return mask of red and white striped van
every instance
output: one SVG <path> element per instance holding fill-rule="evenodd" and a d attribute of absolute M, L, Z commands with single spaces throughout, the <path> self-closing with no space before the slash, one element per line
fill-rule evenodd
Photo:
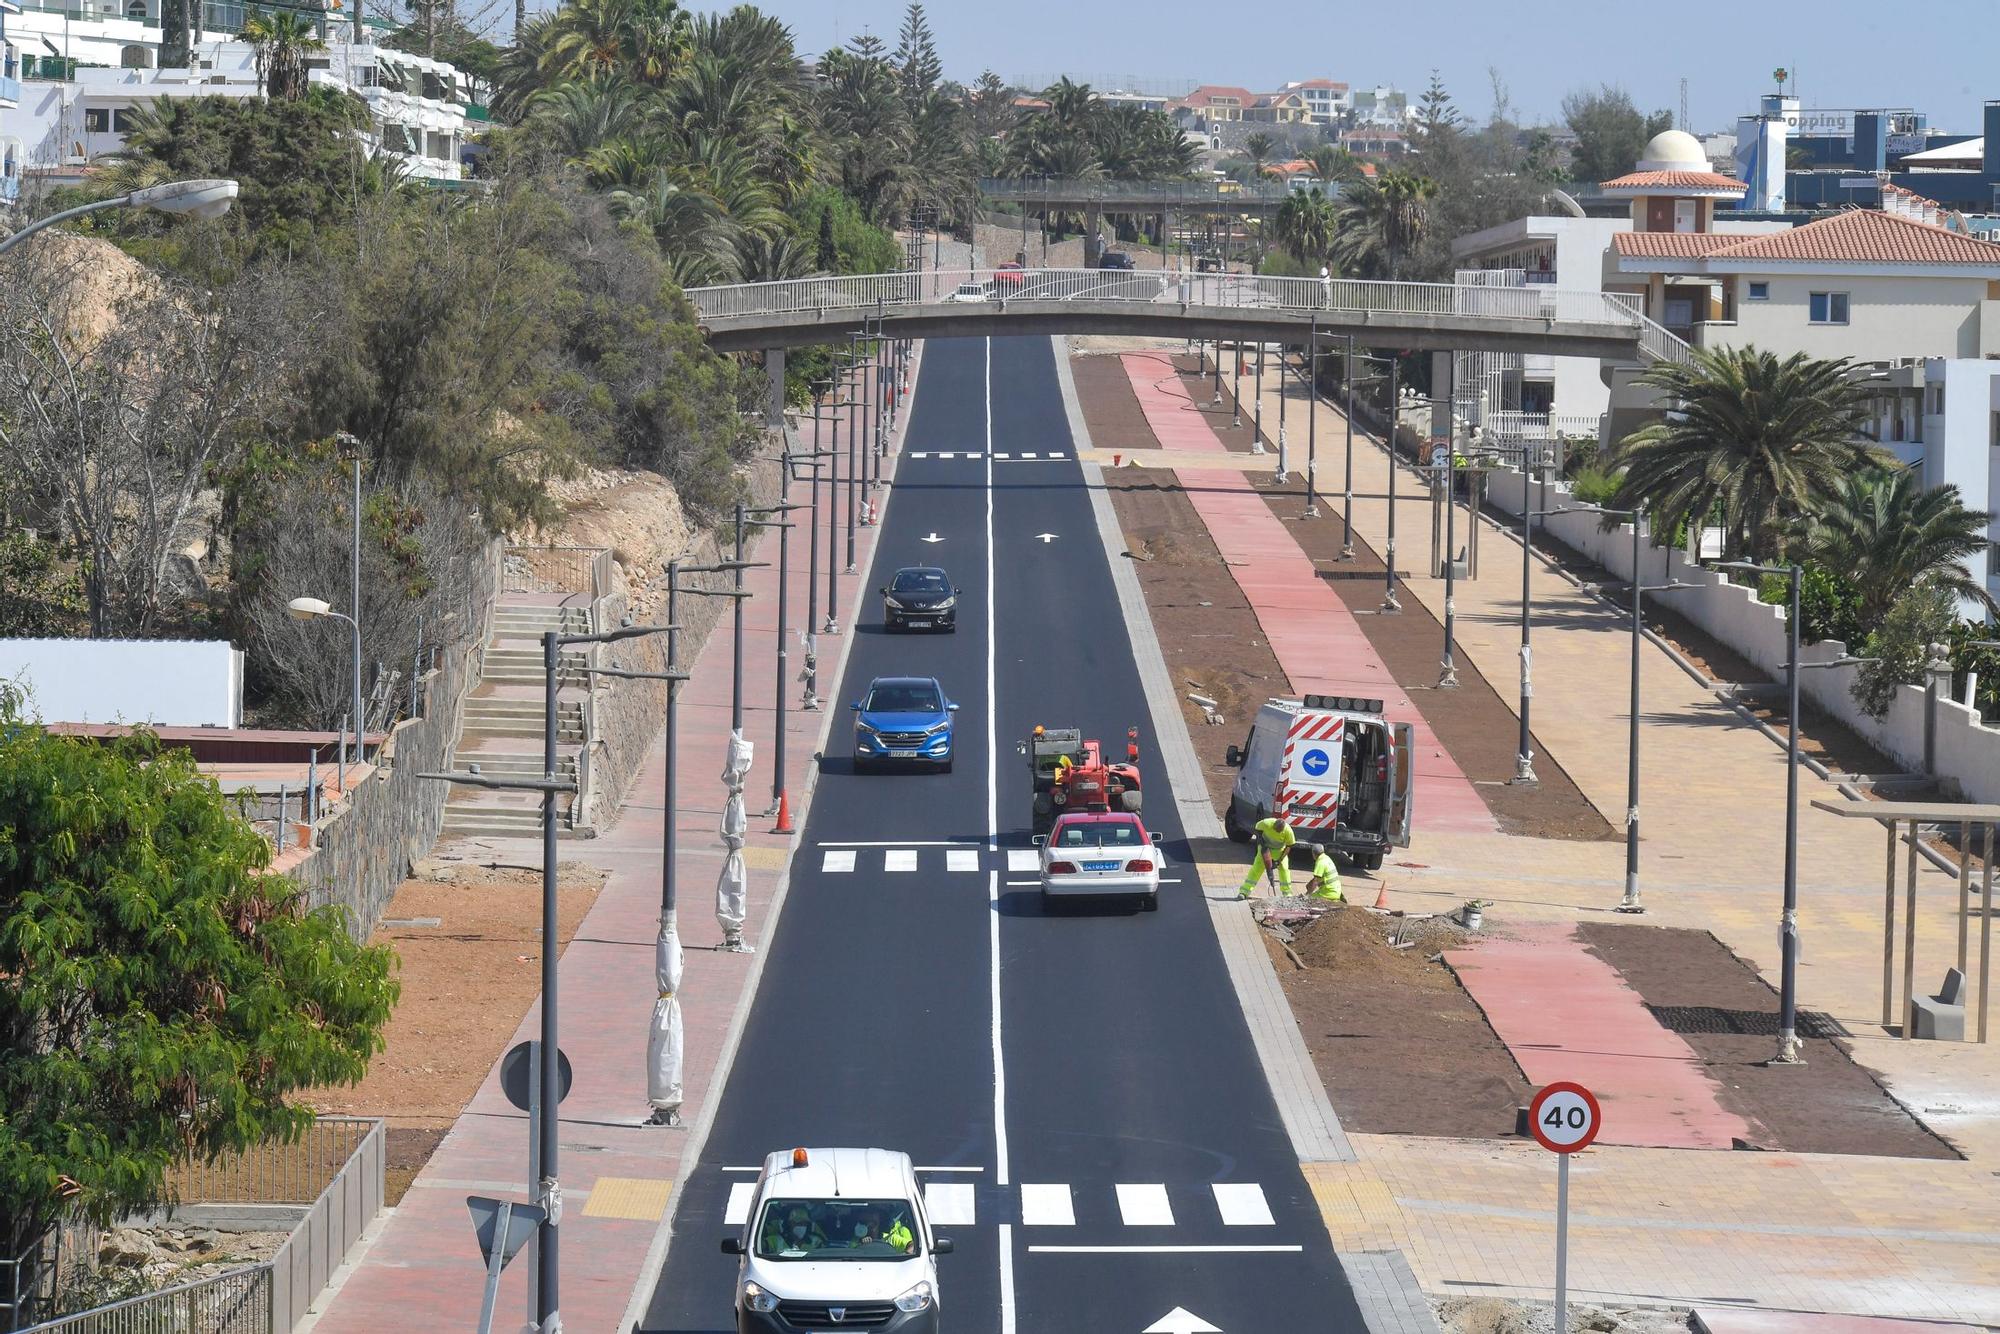
<path fill-rule="evenodd" d="M 1224 826 L 1233 839 L 1248 842 L 1256 822 L 1283 808 L 1301 842 L 1319 843 L 1365 869 L 1378 868 L 1387 849 L 1409 844 L 1413 801 L 1412 724 L 1387 721 L 1381 700 L 1342 696 L 1307 695 L 1302 699 L 1272 699 L 1262 706 L 1243 746 L 1230 748 L 1228 761 L 1239 768 Z"/>

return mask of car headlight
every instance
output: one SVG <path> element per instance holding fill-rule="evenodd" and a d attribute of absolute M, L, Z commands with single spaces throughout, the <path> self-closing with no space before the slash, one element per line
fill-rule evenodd
<path fill-rule="evenodd" d="M 766 1291 L 753 1281 L 745 1281 L 742 1290 L 742 1302 L 748 1310 L 759 1313 L 770 1313 L 776 1309 L 779 1299 L 774 1295 Z M 922 1307 L 912 1307 L 904 1309 L 922 1309 Z"/>
<path fill-rule="evenodd" d="M 948 730 L 951 725 L 951 720 L 948 718 L 930 726 L 926 730 L 926 735 L 936 735 Z"/>
<path fill-rule="evenodd" d="M 885 595 L 884 599 L 885 607 L 892 610 L 900 611 L 905 610 L 904 605 L 897 599 L 891 596 Z"/>
<path fill-rule="evenodd" d="M 955 595 L 944 599 L 933 606 L 932 610 L 941 611 L 955 609 L 956 601 Z"/>
<path fill-rule="evenodd" d="M 878 729 L 871 724 L 857 717 L 855 724 L 856 732 L 872 735 L 877 734 Z"/>
<path fill-rule="evenodd" d="M 933 1288 L 927 1280 L 919 1283 L 895 1299 L 894 1304 L 902 1312 L 916 1312 L 928 1309 L 932 1306 L 934 1299 Z"/>

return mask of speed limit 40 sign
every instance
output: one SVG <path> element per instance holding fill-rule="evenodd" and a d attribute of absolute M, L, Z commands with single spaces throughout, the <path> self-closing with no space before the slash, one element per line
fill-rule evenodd
<path fill-rule="evenodd" d="M 1562 1154 L 1574 1153 L 1588 1146 L 1600 1131 L 1602 1118 L 1598 1101 L 1588 1089 L 1574 1082 L 1555 1082 L 1540 1089 L 1531 1101 L 1528 1120 L 1531 1133 L 1545 1149 Z"/>

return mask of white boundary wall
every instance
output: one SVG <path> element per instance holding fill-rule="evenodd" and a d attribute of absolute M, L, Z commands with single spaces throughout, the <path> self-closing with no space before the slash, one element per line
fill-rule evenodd
<path fill-rule="evenodd" d="M 149 724 L 159 726 L 235 728 L 241 724 L 244 654 L 226 641 L 83 639 L 0 639 L 0 680 L 19 683 L 28 689 L 27 714 L 44 722 Z"/>
<path fill-rule="evenodd" d="M 1689 561 L 1683 551 L 1670 551 L 1642 543 L 1643 581 L 1650 584 L 1676 580 L 1702 587 L 1659 595 L 1659 604 L 1679 613 L 1778 681 L 1784 680 L 1789 638 L 1784 608 L 1759 602 L 1751 588 L 1729 583 L 1725 576 Z M 1850 666 L 1801 672 L 1801 692 L 1911 773 L 1923 772 L 1926 692 L 1913 684 L 1899 688 L 1888 712 L 1879 722 L 1860 708 L 1850 692 L 1860 669 Z M 1976 711 L 1943 697 L 1937 703 L 1935 753 L 1937 775 L 1955 782 L 1969 802 L 2000 802 L 2000 730 L 1982 725 Z M 1632 525 L 1624 522 L 1605 532 L 1598 514 L 1537 512 L 1537 525 L 1621 579 L 1632 578 Z M 1522 496 L 1519 470 L 1496 466 L 1489 474 L 1487 501 L 1500 511 L 1519 517 Z M 1824 662 L 1847 654 L 1848 646 L 1834 639 L 1802 647 L 1801 662 Z M 1534 500 L 1552 511 L 1574 501 L 1568 487 L 1551 480 L 1545 492 L 1537 485 Z"/>

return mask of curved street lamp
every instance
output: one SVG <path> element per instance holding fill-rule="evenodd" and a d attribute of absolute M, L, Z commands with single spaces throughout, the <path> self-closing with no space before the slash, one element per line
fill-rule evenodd
<path fill-rule="evenodd" d="M 166 213 L 209 219 L 220 217 L 228 211 L 240 192 L 240 183 L 233 179 L 194 179 L 165 183 L 82 205 L 39 219 L 0 241 L 1 254 L 42 229 L 87 214 L 117 207 L 152 208 Z"/>
<path fill-rule="evenodd" d="M 354 617 L 333 610 L 325 600 L 309 597 L 296 597 L 287 603 L 288 614 L 295 620 L 306 621 L 322 618 L 330 618 L 346 621 L 352 629 L 352 715 L 354 731 L 354 758 L 358 765 L 363 759 L 361 694 L 361 661 L 362 657 L 361 634 L 358 622 Z M 345 792 L 345 779 L 343 771 L 342 788 Z"/>

